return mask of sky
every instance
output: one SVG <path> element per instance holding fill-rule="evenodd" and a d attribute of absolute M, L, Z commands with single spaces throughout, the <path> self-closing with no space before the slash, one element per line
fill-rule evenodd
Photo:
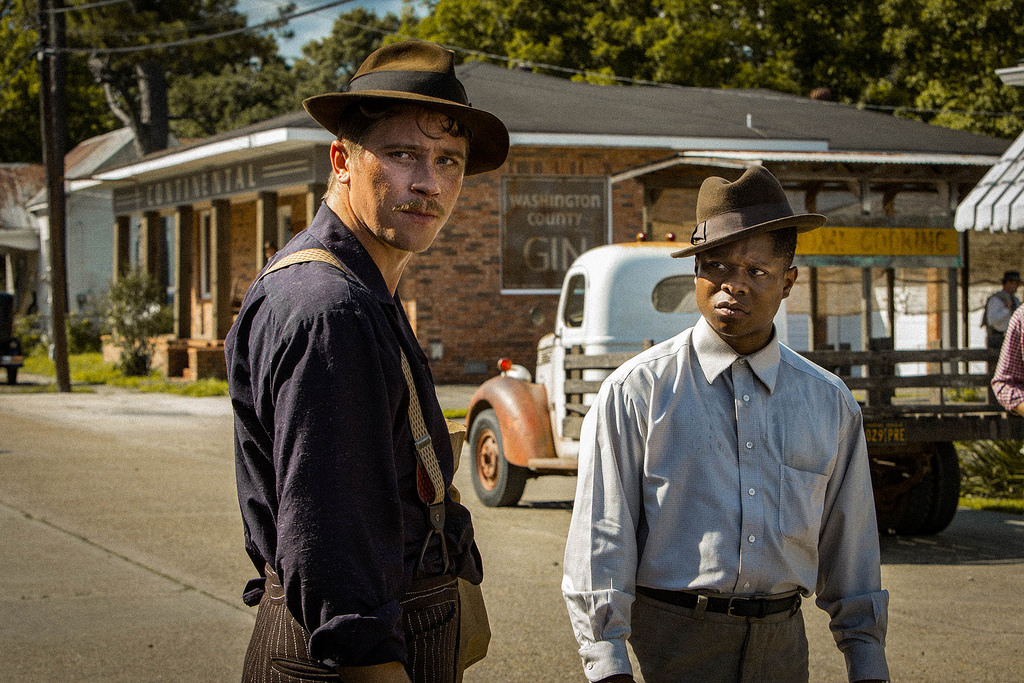
<path fill-rule="evenodd" d="M 284 57 L 291 59 L 301 56 L 301 47 L 310 41 L 320 39 L 329 34 L 337 16 L 359 7 L 375 12 L 380 17 L 390 12 L 399 15 L 402 8 L 402 0 L 354 0 L 351 2 L 302 17 L 291 22 L 290 27 L 295 33 L 295 38 L 286 41 L 275 35 L 278 42 L 280 54 Z M 277 17 L 277 7 L 287 3 L 279 0 L 236 0 L 236 10 L 248 15 L 248 24 L 253 25 Z M 326 4 L 327 0 L 295 0 L 298 12 L 308 10 Z"/>

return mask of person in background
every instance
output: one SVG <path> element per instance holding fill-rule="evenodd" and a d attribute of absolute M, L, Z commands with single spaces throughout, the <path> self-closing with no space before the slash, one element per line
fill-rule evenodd
<path fill-rule="evenodd" d="M 329 148 L 331 173 L 325 198 L 311 224 L 280 249 L 250 288 L 225 343 L 230 392 L 235 418 L 236 475 L 246 550 L 260 576 L 246 587 L 245 602 L 259 607 L 243 670 L 244 681 L 406 681 L 452 683 L 456 678 L 459 620 L 457 576 L 479 585 L 483 570 L 468 510 L 452 499 L 453 453 L 429 367 L 396 291 L 411 256 L 427 249 L 444 226 L 458 199 L 464 178 L 503 165 L 509 146 L 507 129 L 496 116 L 471 107 L 454 70 L 454 53 L 424 41 L 392 42 L 371 54 L 352 78 L 347 92 L 318 95 L 302 102 L 309 115 L 337 137 Z M 424 456 L 431 446 L 437 458 Z"/>
<path fill-rule="evenodd" d="M 885 653 L 888 593 L 881 588 L 879 544 L 861 410 L 847 387 L 836 377 L 779 343 L 772 319 L 798 279 L 793 262 L 798 233 L 822 226 L 824 215 L 794 213 L 779 182 L 763 167 L 752 167 L 733 183 L 719 177 L 706 178 L 697 195 L 697 224 L 689 245 L 672 256 L 695 256 L 697 302 L 702 318 L 695 326 L 625 362 L 605 380 L 584 421 L 580 443 L 578 484 L 565 554 L 562 588 L 588 680 L 665 682 L 808 681 L 808 648 L 801 608 L 802 598 L 816 592 L 818 605 L 829 613 L 832 634 L 845 657 L 850 681 L 884 680 L 889 677 Z"/>
<path fill-rule="evenodd" d="M 1014 295 L 1021 283 L 1019 271 L 1014 270 L 1004 272 L 1001 289 L 988 297 L 983 314 L 982 325 L 986 330 L 986 346 L 990 349 L 1000 350 L 1010 317 L 1020 304 L 1020 300 Z"/>

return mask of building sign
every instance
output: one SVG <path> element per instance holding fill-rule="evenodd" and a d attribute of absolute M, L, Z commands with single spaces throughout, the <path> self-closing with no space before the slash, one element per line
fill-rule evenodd
<path fill-rule="evenodd" d="M 913 266 L 960 267 L 960 250 L 959 233 L 953 228 L 889 227 L 860 227 L 827 226 L 799 235 L 797 251 L 798 262 L 809 265 Z"/>
<path fill-rule="evenodd" d="M 586 250 L 610 242 L 610 185 L 607 177 L 571 176 L 506 176 L 502 180 L 502 290 L 559 290 L 565 273 L 575 258 Z"/>
<path fill-rule="evenodd" d="M 219 167 L 204 169 L 163 179 L 114 188 L 114 213 L 122 215 L 185 205 L 242 194 L 272 190 L 291 185 L 325 183 L 327 175 L 326 161 L 328 157 L 324 148 L 317 148 L 307 151 L 265 158 L 259 158 Z"/>

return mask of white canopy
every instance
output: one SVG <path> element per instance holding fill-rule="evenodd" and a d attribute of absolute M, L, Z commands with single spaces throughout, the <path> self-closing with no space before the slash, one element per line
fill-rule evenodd
<path fill-rule="evenodd" d="M 955 228 L 960 231 L 974 230 L 995 232 L 1024 231 L 1024 134 L 1022 134 L 987 173 L 957 208 L 955 219 Z"/>

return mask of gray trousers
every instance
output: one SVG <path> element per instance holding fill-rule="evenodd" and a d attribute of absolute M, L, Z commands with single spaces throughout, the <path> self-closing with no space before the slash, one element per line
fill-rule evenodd
<path fill-rule="evenodd" d="M 705 683 L 806 683 L 808 679 L 808 648 L 802 612 L 784 612 L 761 619 L 739 618 L 707 611 L 697 619 L 692 609 L 669 604 L 638 594 L 632 608 L 632 634 L 628 640 L 635 679 L 638 683 L 677 683 L 689 681 Z"/>

